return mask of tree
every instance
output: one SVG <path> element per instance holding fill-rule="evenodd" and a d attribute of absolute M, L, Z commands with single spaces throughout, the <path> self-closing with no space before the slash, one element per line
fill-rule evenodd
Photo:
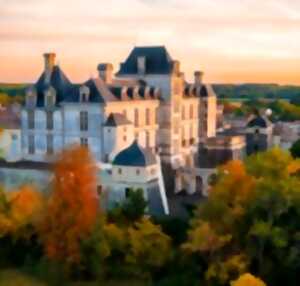
<path fill-rule="evenodd" d="M 170 250 L 171 242 L 169 237 L 165 234 L 164 234 L 159 226 L 154 224 L 148 219 L 145 218 L 140 221 L 135 223 L 134 226 L 129 227 L 128 232 L 129 246 L 126 255 L 126 261 L 131 267 L 133 273 L 137 275 L 146 276 L 148 279 L 151 273 L 156 270 L 163 266 L 170 257 Z"/>
<path fill-rule="evenodd" d="M 295 158 L 300 158 L 300 139 L 298 140 L 297 141 L 293 143 L 292 147 L 290 149 L 291 155 Z"/>
<path fill-rule="evenodd" d="M 44 199 L 41 193 L 35 190 L 32 186 L 25 185 L 20 187 L 18 190 L 7 193 L 1 188 L 0 195 L 0 237 L 3 237 L 7 235 L 11 235 L 14 239 L 23 238 L 30 238 L 35 231 L 35 228 L 41 216 L 42 211 L 44 206 Z"/>
<path fill-rule="evenodd" d="M 87 148 L 74 146 L 62 152 L 54 167 L 54 177 L 52 187 L 52 192 L 47 205 L 46 214 L 40 229 L 40 233 L 48 258 L 59 261 L 63 261 L 70 265 L 79 263 L 81 258 L 80 251 L 80 243 L 89 236 L 95 224 L 98 210 L 98 198 L 96 190 L 97 182 L 95 165 Z"/>
<path fill-rule="evenodd" d="M 212 188 L 210 195 L 207 201 L 199 206 L 192 221 L 192 227 L 188 234 L 188 240 L 183 246 L 183 250 L 187 253 L 198 255 L 199 259 L 205 263 L 205 277 L 208 282 L 224 285 L 235 279 L 241 274 L 248 271 L 263 278 L 269 285 L 281 285 L 285 282 L 289 285 L 296 285 L 299 278 L 300 262 L 300 237 L 299 232 L 300 222 L 300 162 L 292 158 L 289 153 L 275 148 L 264 153 L 256 154 L 248 158 L 245 162 L 233 161 L 220 168 L 217 175 L 216 183 Z"/>
<path fill-rule="evenodd" d="M 241 276 L 235 281 L 231 282 L 231 286 L 266 286 L 266 284 L 261 280 L 250 274 L 246 273 Z"/>

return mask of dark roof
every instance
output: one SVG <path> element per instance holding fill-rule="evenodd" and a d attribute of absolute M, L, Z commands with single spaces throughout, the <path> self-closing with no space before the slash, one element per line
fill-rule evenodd
<path fill-rule="evenodd" d="M 150 151 L 152 150 L 145 149 L 138 145 L 137 141 L 135 140 L 130 146 L 119 153 L 115 158 L 112 165 L 129 166 L 144 167 L 156 164 L 156 160 L 155 155 Z"/>
<path fill-rule="evenodd" d="M 42 162 L 26 161 L 8 162 L 3 159 L 0 159 L 0 168 L 4 168 L 23 169 L 44 170 L 51 170 L 52 168 L 52 164 L 50 163 Z"/>
<path fill-rule="evenodd" d="M 208 88 L 210 88 L 209 86 L 205 85 L 198 86 L 194 84 L 188 84 L 188 83 L 185 85 L 184 92 L 185 97 L 207 97 L 209 96 L 209 92 Z"/>
<path fill-rule="evenodd" d="M 66 94 L 70 95 L 74 93 L 75 86 L 73 85 L 72 84 L 60 68 L 59 66 L 54 66 L 53 70 L 51 74 L 50 80 L 47 84 L 45 77 L 46 77 L 45 72 L 43 72 L 36 84 L 34 86 L 36 90 L 37 94 L 37 106 L 40 107 L 44 106 L 44 92 L 51 87 L 55 88 L 56 94 L 56 103 L 58 104 L 63 101 L 64 101 Z"/>
<path fill-rule="evenodd" d="M 269 125 L 267 120 L 261 116 L 256 116 L 256 117 L 252 119 L 248 122 L 247 127 L 256 127 L 267 128 L 268 126 Z"/>
<path fill-rule="evenodd" d="M 145 47 L 136 47 L 132 50 L 130 54 L 124 63 L 121 63 L 120 69 L 116 75 L 129 75 L 138 73 L 137 63 L 139 57 L 145 57 L 146 61 L 146 67 L 145 74 L 168 74 L 172 72 L 173 66 L 173 62 L 171 57 L 168 52 L 164 46 L 147 46 Z"/>
<path fill-rule="evenodd" d="M 208 91 L 206 86 L 204 85 L 203 84 L 200 90 L 200 97 L 208 97 Z"/>
<path fill-rule="evenodd" d="M 126 125 L 131 124 L 131 120 L 130 122 L 123 114 L 119 113 L 111 113 L 107 119 L 106 123 L 103 125 L 109 127 L 113 127 L 122 125 Z"/>

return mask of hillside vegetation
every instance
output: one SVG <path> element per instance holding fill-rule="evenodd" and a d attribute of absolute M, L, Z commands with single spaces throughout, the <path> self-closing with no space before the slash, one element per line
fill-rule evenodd
<path fill-rule="evenodd" d="M 290 85 L 283 86 L 275 84 L 242 84 L 238 85 L 230 84 L 214 84 L 213 86 L 219 98 L 229 98 L 252 99 L 264 98 L 277 99 L 291 99 L 289 100 L 300 98 L 300 86 L 288 86 Z"/>

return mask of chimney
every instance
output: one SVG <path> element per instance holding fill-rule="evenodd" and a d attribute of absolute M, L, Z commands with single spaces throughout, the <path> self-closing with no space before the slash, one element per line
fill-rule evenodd
<path fill-rule="evenodd" d="M 195 71 L 194 74 L 194 83 L 197 87 L 198 86 L 202 85 L 203 81 L 203 79 L 204 73 L 201 71 Z"/>
<path fill-rule="evenodd" d="M 172 70 L 173 74 L 178 75 L 176 76 L 181 76 L 180 71 L 180 62 L 178 60 L 174 60 L 173 62 L 172 60 Z"/>
<path fill-rule="evenodd" d="M 112 83 L 113 75 L 113 65 L 110 63 L 101 63 L 103 64 L 99 64 L 98 67 L 99 76 L 104 82 L 108 84 Z"/>
<path fill-rule="evenodd" d="M 50 81 L 51 76 L 53 69 L 55 65 L 55 61 L 56 55 L 55 53 L 45 53 L 44 56 L 44 65 L 45 65 L 44 69 L 45 75 L 45 79 L 46 83 L 49 83 Z"/>
<path fill-rule="evenodd" d="M 146 72 L 146 57 L 144 56 L 139 56 L 137 59 L 137 64 L 138 74 L 140 75 L 144 75 Z"/>

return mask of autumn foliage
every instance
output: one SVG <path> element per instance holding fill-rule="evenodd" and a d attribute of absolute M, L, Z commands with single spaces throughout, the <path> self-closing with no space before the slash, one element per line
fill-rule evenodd
<path fill-rule="evenodd" d="M 40 219 L 43 208 L 45 202 L 43 196 L 31 186 L 25 185 L 16 190 L 8 193 L 6 193 L 1 189 L 0 196 L 0 237 L 11 235 L 16 238 L 21 237 L 28 237 L 35 231 L 31 228 L 36 226 Z"/>
<path fill-rule="evenodd" d="M 47 256 L 51 259 L 68 262 L 68 264 L 77 263 L 80 261 L 80 244 L 82 240 L 88 237 L 95 223 L 99 204 L 96 187 L 96 172 L 94 163 L 87 148 L 79 147 L 73 147 L 62 152 L 54 167 L 53 189 L 47 205 L 46 214 L 40 229 L 41 238 L 44 245 Z"/>
<path fill-rule="evenodd" d="M 236 281 L 231 282 L 231 286 L 266 286 L 266 284 L 261 280 L 248 273 L 241 275 Z"/>

